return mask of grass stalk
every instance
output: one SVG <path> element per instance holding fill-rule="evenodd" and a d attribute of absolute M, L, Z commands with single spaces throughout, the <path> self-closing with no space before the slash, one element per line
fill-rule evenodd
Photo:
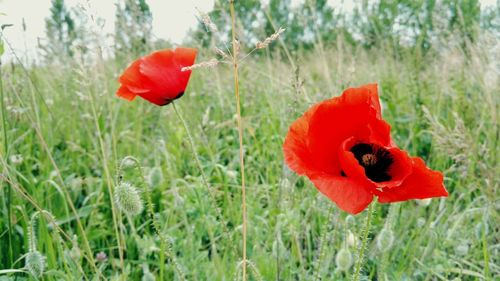
<path fill-rule="evenodd" d="M 230 6 L 231 21 L 232 27 L 232 50 L 233 48 L 232 57 L 233 63 L 234 83 L 234 87 L 236 102 L 237 125 L 238 129 L 239 141 L 240 170 L 241 182 L 241 190 L 242 200 L 241 204 L 242 216 L 242 264 L 242 280 L 246 281 L 246 276 L 247 258 L 246 254 L 247 232 L 247 222 L 246 199 L 245 174 L 244 163 L 243 134 L 241 112 L 241 104 L 239 90 L 238 63 L 238 49 L 239 47 L 236 38 L 236 20 L 235 15 L 234 0 L 230 0 L 229 4 Z"/>
<path fill-rule="evenodd" d="M 98 140 L 102 157 L 103 166 L 106 177 L 108 194 L 110 202 L 114 230 L 115 234 L 118 244 L 118 251 L 119 255 L 120 265 L 122 272 L 125 270 L 123 249 L 123 245 L 122 243 L 123 239 L 118 227 L 118 213 L 116 209 L 115 203 L 113 199 L 113 184 L 111 179 L 111 175 L 108 166 L 108 162 L 105 150 L 104 143 L 101 130 L 99 125 L 97 111 L 95 106 L 94 95 L 89 91 L 91 109 L 92 109 L 93 118 L 98 137 Z"/>
<path fill-rule="evenodd" d="M 7 196 L 7 212 L 8 220 L 7 218 L 8 230 L 8 267 L 12 266 L 13 262 L 13 257 L 12 234 L 12 203 L 13 197 L 11 188 L 9 184 L 6 184 Z M 5 157 L 8 157 L 8 147 L 7 130 L 6 114 L 5 97 L 3 87 L 3 82 L 2 63 L 0 59 L 0 97 L 1 115 L 3 127 L 3 137 L 4 153 Z"/>

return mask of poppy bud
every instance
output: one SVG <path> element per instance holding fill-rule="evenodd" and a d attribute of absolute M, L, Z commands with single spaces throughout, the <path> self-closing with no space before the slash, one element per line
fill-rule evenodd
<path fill-rule="evenodd" d="M 462 242 L 455 247 L 455 254 L 456 254 L 460 256 L 466 256 L 468 254 L 469 250 L 469 246 L 467 242 L 462 241 Z"/>
<path fill-rule="evenodd" d="M 346 241 L 348 246 L 352 247 L 356 246 L 356 245 L 358 241 L 356 240 L 358 240 L 356 236 L 350 231 L 348 231 L 348 233 L 346 237 Z"/>
<path fill-rule="evenodd" d="M 389 250 L 392 246 L 394 241 L 394 236 L 393 231 L 387 228 L 385 228 L 379 233 L 377 241 L 377 247 L 381 252 L 385 252 Z"/>
<path fill-rule="evenodd" d="M 119 209 L 125 213 L 129 215 L 133 216 L 137 215 L 141 213 L 143 209 L 143 203 L 140 197 L 139 192 L 135 187 L 128 183 L 124 182 L 119 184 L 114 193 L 115 201 Z"/>
<path fill-rule="evenodd" d="M 159 167 L 155 167 L 150 171 L 148 179 L 150 187 L 154 187 L 160 185 L 163 181 L 163 175 L 162 171 Z"/>
<path fill-rule="evenodd" d="M 351 253 L 350 252 L 347 248 L 343 248 L 337 253 L 335 261 L 337 268 L 340 271 L 345 271 L 349 270 L 352 265 L 353 262 Z"/>
<path fill-rule="evenodd" d="M 25 260 L 25 267 L 32 276 L 38 279 L 39 278 L 43 275 L 45 267 L 45 257 L 39 252 L 35 250 L 36 251 L 31 251 L 26 255 Z"/>

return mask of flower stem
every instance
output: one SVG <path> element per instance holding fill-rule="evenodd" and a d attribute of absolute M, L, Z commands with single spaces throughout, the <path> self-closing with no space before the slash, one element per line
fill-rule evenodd
<path fill-rule="evenodd" d="M 371 203 L 368 210 L 365 227 L 364 231 L 363 236 L 362 244 L 358 252 L 355 272 L 352 279 L 354 281 L 358 281 L 359 279 L 361 269 L 363 261 L 364 255 L 364 251 L 366 247 L 367 242 L 371 224 L 371 220 L 373 211 L 373 205 L 376 203 Z"/>
<path fill-rule="evenodd" d="M 185 120 L 180 113 L 176 106 L 175 102 L 171 102 L 172 106 L 176 115 L 180 121 L 183 127 L 187 134 L 190 145 L 192 152 L 194 158 L 197 166 L 200 171 L 201 176 L 203 183 L 206 187 L 209 193 L 213 205 L 219 219 L 224 229 L 225 234 L 230 241 L 229 241 L 233 248 L 234 244 L 231 238 L 230 233 L 228 229 L 223 216 L 220 208 L 218 207 L 216 198 L 208 181 L 208 179 L 205 174 L 198 155 L 196 151 L 196 147 L 192 136 Z"/>
<path fill-rule="evenodd" d="M 236 101 L 237 124 L 239 137 L 239 146 L 240 166 L 242 197 L 242 202 L 241 206 L 242 212 L 242 234 L 243 238 L 242 255 L 242 263 L 243 261 L 242 271 L 243 281 L 246 281 L 246 273 L 247 261 L 246 252 L 247 230 L 246 196 L 245 179 L 244 159 L 243 140 L 243 133 L 241 117 L 241 105 L 239 91 L 238 68 L 238 62 L 237 58 L 238 52 L 238 44 L 236 38 L 236 22 L 235 15 L 234 0 L 229 0 L 231 17 L 232 27 L 232 46 L 233 50 L 232 55 L 233 65 L 234 81 L 234 85 Z"/>

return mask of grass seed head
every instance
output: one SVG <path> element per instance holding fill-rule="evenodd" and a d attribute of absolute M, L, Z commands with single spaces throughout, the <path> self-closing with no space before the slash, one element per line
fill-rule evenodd
<path fill-rule="evenodd" d="M 189 66 L 180 68 L 182 72 L 187 71 L 199 68 L 212 68 L 218 65 L 219 63 L 220 62 L 216 59 L 214 58 L 210 60 Z"/>
<path fill-rule="evenodd" d="M 256 49 L 260 49 L 267 48 L 269 44 L 278 39 L 281 33 L 282 34 L 285 30 L 285 29 L 280 27 L 275 33 L 265 39 L 264 41 L 256 43 Z"/>

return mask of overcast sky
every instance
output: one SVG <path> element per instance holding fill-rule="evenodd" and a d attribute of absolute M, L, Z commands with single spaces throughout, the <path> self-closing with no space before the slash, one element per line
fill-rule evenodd
<path fill-rule="evenodd" d="M 51 0 L 0 0 L 0 24 L 13 24 L 15 25 L 4 30 L 4 34 L 18 54 L 23 54 L 27 48 L 31 54 L 37 45 L 37 38 L 45 38 L 45 18 L 49 16 L 50 12 Z M 195 7 L 203 11 L 210 11 L 214 4 L 214 0 L 147 0 L 153 15 L 153 33 L 156 38 L 167 39 L 179 44 L 184 37 L 188 29 L 194 27 L 197 23 Z M 90 6 L 92 10 L 91 13 L 105 20 L 102 32 L 112 34 L 114 29 L 115 9 L 115 0 L 65 0 L 66 4 L 70 7 L 78 7 L 78 5 Z M 344 8 L 349 9 L 353 8 L 352 1 L 348 0 L 328 0 L 333 5 L 339 5 L 339 3 L 344 2 Z M 482 5 L 493 5 L 497 0 L 481 0 Z M 27 29 L 25 33 L 22 29 L 22 22 L 24 18 Z M 292 0 L 293 6 L 303 0 Z M 269 0 L 261 0 L 265 3 Z"/>

